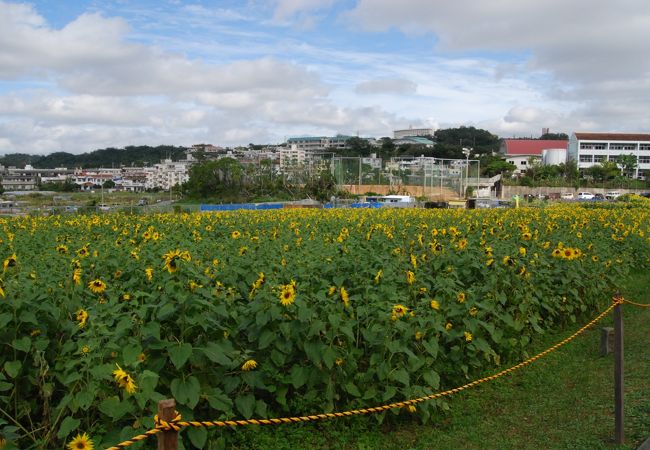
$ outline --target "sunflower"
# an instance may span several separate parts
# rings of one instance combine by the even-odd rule
[[[345,308],[348,308],[350,304],[349,301],[349,295],[344,287],[341,287],[340,290],[340,296]]]
[[[68,252],[68,247],[65,245],[59,245],[56,247],[56,251],[61,254],[67,254]]]
[[[406,279],[408,284],[412,284],[416,281],[415,274],[411,271],[410,270],[406,272]]]
[[[106,284],[100,279],[96,279],[91,281],[88,283],[88,288],[94,293],[99,294],[103,293],[106,289]]]
[[[76,313],[76,319],[78,323],[79,328],[83,328],[86,325],[89,315],[87,311],[83,309],[79,309]]]
[[[405,315],[408,311],[408,309],[406,306],[399,304],[395,304],[397,305],[394,305],[392,310],[392,314],[397,317],[401,317]]]
[[[562,257],[562,250],[559,248],[555,248],[552,252],[552,256],[557,258],[558,257]]]
[[[460,303],[464,303],[466,298],[466,294],[463,292],[459,292],[457,295],[457,301]]]
[[[9,267],[15,267],[17,263],[17,257],[15,253],[14,253],[6,259],[4,260],[3,265],[3,270],[5,270]]]
[[[112,372],[115,381],[119,387],[125,389],[126,393],[132,394],[135,392],[137,387],[132,377],[117,364],[116,363],[117,369]]]
[[[177,261],[181,258],[181,254],[180,250],[176,249],[167,253],[162,256],[165,261],[165,267],[169,273],[175,273],[178,269],[178,265]]]
[[[88,256],[89,254],[89,250],[87,246],[83,246],[83,247],[79,249],[76,251],[77,255],[81,258],[84,258]]]
[[[249,371],[253,370],[257,368],[258,364],[255,360],[250,359],[245,362],[244,363],[241,368],[242,371]]]
[[[145,273],[147,280],[147,281],[151,281],[153,277],[153,268],[149,267],[147,268],[145,268]]]
[[[328,289],[327,296],[331,296],[330,297],[336,293],[337,289],[337,287],[335,286],[330,286]]]
[[[411,254],[410,257],[411,264],[412,264],[414,269],[418,268],[417,267],[417,257],[415,255]]]
[[[82,269],[78,268],[76,268],[73,270],[72,279],[74,283],[74,284],[79,285],[81,284],[81,281]]]
[[[73,440],[69,442],[67,446],[69,450],[94,450],[94,444],[86,432],[82,434],[78,434]]]
[[[473,338],[473,335],[469,332],[465,331],[464,333],[464,337],[467,342],[471,342]]]
[[[287,306],[293,304],[296,296],[295,281],[292,280],[292,282],[281,287],[281,291],[279,295],[280,302],[283,306]]]
[[[440,309],[440,305],[438,301],[434,299],[433,298],[430,302],[430,304],[431,308],[435,310],[439,310]]]
[[[241,233],[238,231],[236,230],[231,233],[231,238],[233,239],[237,239],[241,237]]]
[[[381,280],[383,276],[383,271],[381,268],[376,274],[374,278],[375,285],[376,284],[378,284]]]
[[[265,276],[264,272],[259,272],[258,275],[258,277],[254,283],[253,282],[252,289],[254,291],[260,289],[261,287],[265,282]]]

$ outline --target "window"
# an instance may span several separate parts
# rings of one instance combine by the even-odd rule
[[[650,156],[640,156],[638,160],[638,163],[641,164],[650,164]]]
[[[618,155],[609,155],[608,160],[611,161],[616,162],[618,159]]]
[[[640,148],[638,149],[642,150],[646,150],[646,151],[650,150],[650,144],[640,144]]]
[[[606,143],[582,143],[581,141],[580,146],[581,151],[582,150],[593,149],[606,149]]]
[[[636,144],[629,144],[617,143],[614,143],[610,144],[610,149],[613,150],[636,150]]]
[[[593,162],[593,155],[586,155],[582,154],[584,155],[580,155],[580,162],[583,163],[588,163]]]
[[[594,155],[594,162],[599,163],[605,161],[605,155]]]

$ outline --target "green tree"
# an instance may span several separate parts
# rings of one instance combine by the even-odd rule
[[[594,181],[598,182],[602,182],[609,181],[614,179],[620,175],[620,170],[617,164],[613,161],[604,161],[585,170],[585,173],[593,178]]]
[[[542,140],[568,140],[569,136],[565,133],[546,133],[541,135],[539,139]]]
[[[516,169],[515,165],[504,160],[499,159],[497,160],[493,160],[489,162],[483,171],[487,176],[493,176],[498,174],[502,174],[502,176],[507,176],[511,174]]]
[[[637,167],[637,159],[635,155],[631,154],[625,154],[623,155],[619,155],[616,162],[618,166],[621,170],[624,175],[630,177],[634,175],[635,170]]]
[[[486,130],[463,126],[458,128],[441,129],[436,131],[434,135],[436,142],[436,153],[440,153],[449,154],[449,148],[453,147],[457,149],[458,158],[465,158],[462,154],[462,148],[473,148],[472,155],[479,155],[490,154],[498,151],[500,145],[498,136],[492,134]],[[448,156],[437,156],[440,157],[450,157]]]
[[[340,153],[346,156],[368,156],[372,151],[372,147],[368,141],[368,140],[356,136],[354,137],[350,137],[346,142],[346,148],[339,152]]]
[[[244,171],[242,165],[236,160],[232,158],[224,158],[214,161],[207,161],[193,165],[191,169],[188,182],[184,185],[183,190],[188,196],[198,198],[204,198],[225,193],[230,195],[240,192],[244,182]]]

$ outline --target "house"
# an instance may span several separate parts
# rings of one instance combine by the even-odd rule
[[[564,140],[523,139],[522,139],[502,139],[499,151],[506,161],[515,165],[516,169],[512,175],[517,175],[523,173],[528,169],[529,160],[532,158],[541,160],[546,150],[558,150],[553,154],[557,155],[562,149],[566,153],[568,145],[568,141]],[[564,162],[561,157],[556,157],[552,160],[555,162],[559,161]]]

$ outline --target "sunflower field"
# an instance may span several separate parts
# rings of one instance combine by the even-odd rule
[[[630,270],[647,270],[650,260],[650,207],[642,202],[621,207],[593,208],[566,206],[504,210],[423,210],[419,209],[242,211],[225,213],[137,215],[119,214],[0,218],[0,346],[0,437],[6,448],[56,448],[89,449],[110,446],[152,427],[158,400],[174,397],[184,420],[217,420],[309,414],[378,405],[418,397],[461,384],[524,357],[535,335],[583,321],[607,305],[621,280]],[[192,428],[182,432],[185,448],[202,448],[229,431]],[[426,421],[444,401],[419,403],[415,415]]]

